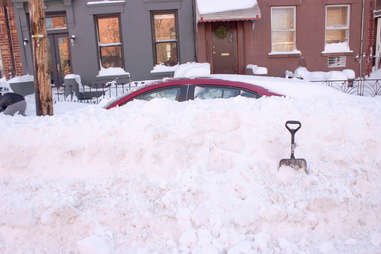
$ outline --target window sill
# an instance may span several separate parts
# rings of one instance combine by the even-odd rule
[[[300,51],[296,50],[297,51],[283,52],[272,52],[268,53],[268,56],[273,58],[286,57],[298,57],[302,55]]]
[[[321,54],[323,56],[350,56],[354,54],[355,53],[351,50],[349,51],[342,51],[338,52],[322,51]]]

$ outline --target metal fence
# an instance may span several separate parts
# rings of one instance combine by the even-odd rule
[[[353,95],[364,96],[368,96],[372,97],[381,95],[381,79],[368,79],[358,78],[360,79],[348,80],[337,80],[313,81],[311,82],[323,84],[337,89],[345,93],[347,93]]]
[[[97,104],[101,101],[105,99],[109,99],[114,98],[121,96],[138,87],[144,86],[154,82],[151,80],[148,81],[133,81],[126,84],[113,82],[106,83],[105,85],[98,85],[74,87],[65,85],[63,86],[52,86],[52,95],[54,103],[61,102],[71,102],[86,103]]]

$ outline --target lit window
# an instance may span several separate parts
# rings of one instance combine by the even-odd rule
[[[295,23],[296,19],[295,15],[296,11],[296,7],[290,6],[292,7],[271,7],[271,34],[272,52],[290,52],[296,50],[296,27]]]
[[[178,51],[177,28],[177,16],[175,11],[169,11],[165,12],[152,12],[151,17],[152,26],[153,30],[153,44],[155,61],[154,62],[155,65],[159,64],[163,64],[168,66],[172,66],[178,64]]]
[[[349,5],[343,5],[339,6],[326,6],[326,14],[325,37],[325,45],[341,43],[348,45],[349,39],[349,11],[350,10]]]
[[[100,63],[102,68],[117,67],[123,67],[123,62],[122,47],[120,31],[120,20],[118,15],[111,16],[100,16],[96,17],[97,34],[98,44],[98,50],[100,58]]]

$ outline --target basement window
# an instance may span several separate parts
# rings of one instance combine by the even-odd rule
[[[346,56],[329,56],[328,59],[328,67],[331,68],[345,67],[346,65]]]

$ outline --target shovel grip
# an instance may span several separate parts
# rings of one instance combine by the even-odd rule
[[[299,121],[289,120],[291,121],[286,121],[285,126],[289,131],[292,135],[296,133],[301,127],[301,123]],[[291,128],[290,124],[291,125],[299,125],[295,128]]]
[[[293,155],[294,147],[295,142],[294,141],[295,137],[294,139],[295,134],[301,127],[301,123],[299,121],[291,120],[290,121],[286,121],[285,126],[291,134],[291,143],[292,153]],[[297,125],[297,127],[295,128],[291,128],[290,124],[291,125]]]

